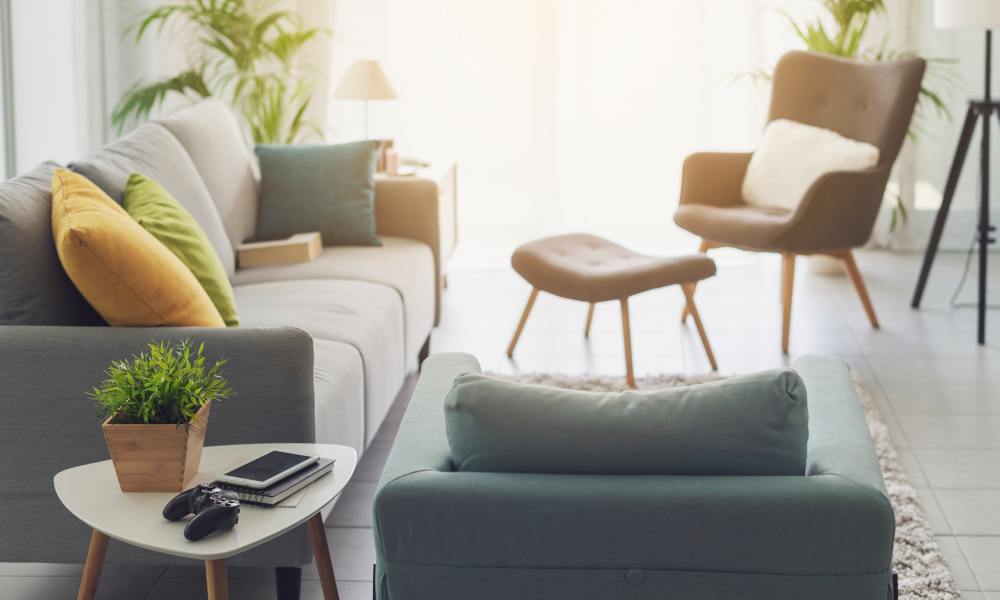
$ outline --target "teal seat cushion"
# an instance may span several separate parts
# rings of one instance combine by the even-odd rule
[[[457,471],[508,473],[759,476],[805,476],[809,433],[806,388],[798,374],[787,367],[699,385],[650,391],[628,391],[620,393],[597,393],[512,383],[473,373],[458,376],[445,402],[446,434]]]
[[[333,145],[259,145],[254,148],[260,164],[261,180],[261,198],[257,237],[274,239],[300,233],[320,231],[324,245],[382,246],[381,240],[377,237],[374,207],[374,177],[379,141],[363,141]]]

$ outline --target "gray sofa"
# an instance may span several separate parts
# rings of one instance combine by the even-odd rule
[[[808,392],[809,430],[806,472],[801,476],[582,475],[456,471],[446,433],[444,403],[457,375],[481,371],[475,357],[463,354],[436,354],[426,361],[376,491],[373,514],[376,554],[376,593],[378,600],[485,600],[630,599],[775,600],[891,600],[894,516],[870,434],[846,363],[836,357],[804,356],[794,364]]]
[[[40,165],[25,175],[0,183],[0,406],[10,423],[0,440],[0,480],[5,492],[0,508],[0,562],[84,563],[91,532],[60,505],[51,478],[65,468],[110,458],[91,402],[84,394],[99,384],[112,360],[129,358],[152,339],[182,340],[191,335],[204,344],[209,361],[225,356],[224,375],[238,395],[214,407],[205,445],[260,442],[316,442],[349,445],[361,455],[373,439],[408,374],[416,370],[439,311],[442,253],[438,193],[433,182],[418,178],[377,179],[375,199],[381,247],[326,247],[317,259],[307,263],[240,269],[235,263],[234,248],[255,233],[259,189],[253,160],[228,109],[218,101],[206,101],[158,122],[149,123],[69,165],[120,201],[127,174],[134,170],[154,179],[186,206],[208,235],[233,281],[241,327],[224,329],[108,328],[76,290],[61,267],[52,240],[50,187],[54,162]],[[300,567],[313,559],[305,527],[229,560],[231,565]],[[111,542],[108,563],[153,564],[199,564]]]

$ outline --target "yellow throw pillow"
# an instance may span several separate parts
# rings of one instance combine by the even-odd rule
[[[82,294],[111,326],[188,326],[225,327],[221,316],[191,271],[167,248],[131,218],[125,210],[85,177],[63,169],[56,169],[52,184],[52,228],[58,255],[67,273]]]

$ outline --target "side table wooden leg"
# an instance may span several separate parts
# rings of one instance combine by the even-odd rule
[[[78,600],[92,600],[95,598],[110,537],[94,529],[92,536],[81,584],[78,595]]]
[[[205,560],[208,596],[208,600],[228,600],[228,588],[226,564],[225,559]]]
[[[339,596],[324,525],[321,514],[317,513],[307,521],[324,598],[326,600],[339,600]]]

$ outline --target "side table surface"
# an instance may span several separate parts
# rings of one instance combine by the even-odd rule
[[[54,484],[58,497],[70,512],[92,528],[108,536],[136,546],[173,555],[202,560],[215,560],[233,556],[274,538],[305,522],[319,511],[342,491],[353,474],[358,456],[351,447],[325,444],[290,443],[286,444],[252,444],[208,447],[204,448],[196,483],[209,483],[237,457],[251,458],[275,448],[303,454],[316,454],[336,461],[332,471],[311,484],[297,506],[268,508],[242,505],[238,525],[230,530],[217,532],[197,542],[186,541],[182,533],[188,519],[172,523],[162,517],[162,509],[175,493],[122,493],[119,487],[113,464],[110,460],[80,466],[62,471],[54,477]]]

